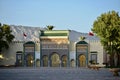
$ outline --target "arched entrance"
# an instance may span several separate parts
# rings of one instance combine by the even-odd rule
[[[86,59],[85,54],[84,56],[83,54],[78,57],[78,63],[79,61],[78,66],[81,67],[86,67]]]
[[[60,65],[60,61],[61,63],[59,55],[57,53],[53,53],[51,56],[51,67],[59,67]]]
[[[62,67],[67,67],[67,56],[65,55],[63,56],[62,57]]]
[[[48,56],[46,55],[44,56],[43,57],[43,67],[48,67]]]
[[[35,66],[35,43],[31,41],[27,41],[29,42],[24,43],[23,47],[24,45],[24,66],[32,67]]]
[[[26,64],[28,67],[32,67],[34,64],[34,59],[33,55],[29,54],[27,54],[26,57]]]
[[[88,43],[86,41],[82,40],[76,43],[76,65],[79,67],[86,67],[88,64],[88,51],[89,51],[88,47]]]

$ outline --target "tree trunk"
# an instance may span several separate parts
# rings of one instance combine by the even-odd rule
[[[110,66],[113,67],[114,65],[114,57],[113,56],[115,55],[111,54],[110,57]]]
[[[115,67],[117,67],[118,61],[118,56],[116,52],[114,55],[114,63]]]
[[[118,66],[120,66],[120,54],[118,54]]]

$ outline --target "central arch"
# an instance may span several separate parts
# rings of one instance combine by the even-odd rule
[[[52,54],[51,57],[51,67],[59,67],[60,65],[60,55],[59,57],[58,52],[57,54],[56,52]]]
[[[81,54],[83,55],[80,55],[78,59],[79,65],[79,67],[86,67],[86,59],[85,55]]]

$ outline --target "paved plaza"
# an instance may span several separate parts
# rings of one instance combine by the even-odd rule
[[[31,68],[27,67],[25,68],[0,68],[0,80],[120,80],[120,77],[114,77],[112,73],[108,70],[110,69],[101,68],[99,71],[91,69],[85,68],[42,68],[44,67],[40,68]],[[119,74],[120,76],[120,73]]]

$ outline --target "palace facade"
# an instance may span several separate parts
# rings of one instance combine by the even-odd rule
[[[90,36],[87,34],[80,33],[73,30],[45,30],[39,32],[39,40],[35,41],[14,41],[10,44],[10,48],[7,50],[2,51],[4,59],[1,59],[0,65],[7,65],[5,66],[12,65],[28,67],[86,67],[91,64],[90,63],[92,60],[92,63],[100,65],[102,65],[108,61],[107,58],[106,54],[104,51],[103,47],[100,42],[99,38],[98,38],[95,36]],[[81,40],[80,37],[83,36],[87,38],[85,40]]]

